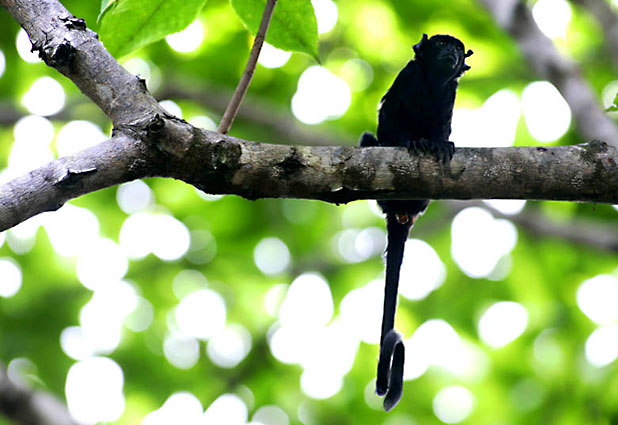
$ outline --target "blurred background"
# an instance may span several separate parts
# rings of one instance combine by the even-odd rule
[[[337,206],[315,201],[270,198],[253,202],[233,196],[212,196],[170,179],[149,179],[103,190],[72,201],[56,212],[39,215],[0,235],[0,358],[4,379],[35,392],[50,394],[64,403],[77,423],[282,425],[361,424],[618,424],[618,206],[569,203],[512,201],[435,202],[418,222],[406,247],[396,324],[407,343],[404,396],[394,411],[385,414],[374,388],[382,305],[384,224],[376,202],[363,201]],[[318,22],[321,64],[303,54],[283,52],[266,44],[245,102],[230,134],[248,140],[287,144],[355,145],[362,131],[375,131],[378,103],[424,33],[451,33],[476,52],[467,62],[473,67],[460,81],[451,139],[458,146],[569,145],[590,141],[589,133],[579,132],[572,111],[578,107],[524,57],[521,47],[482,4],[468,0],[337,0],[312,0]],[[28,37],[4,10],[0,10],[0,181],[5,182],[51,160],[99,143],[109,137],[112,123],[66,79],[33,55]],[[199,18],[185,30],[120,60],[124,67],[143,78],[166,110],[200,127],[214,130],[244,67],[253,40],[226,0],[208,0]],[[574,60],[601,109],[610,106],[618,92],[617,55],[609,35],[618,33],[618,0],[538,0],[523,4],[532,11],[531,23],[552,41],[559,56]],[[66,0],[62,4],[96,31],[100,1]],[[617,113],[602,112],[615,122]]]

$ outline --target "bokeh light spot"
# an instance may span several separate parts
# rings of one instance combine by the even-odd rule
[[[207,352],[210,359],[217,365],[223,368],[232,368],[238,365],[247,355],[251,348],[251,335],[247,329],[239,325],[231,325],[212,336],[207,347]]]
[[[526,329],[528,322],[528,314],[526,309],[521,304],[510,301],[502,301],[494,304],[487,309],[480,318],[478,325],[478,329],[480,337],[486,344],[492,347],[497,348],[507,345],[521,335]]]
[[[125,401],[123,393],[123,372],[119,365],[109,358],[101,357],[93,357],[78,362],[71,366],[67,375],[65,390],[68,407],[71,414],[76,421],[83,423],[114,422],[124,413]]]
[[[557,140],[564,135],[570,126],[571,120],[571,112],[569,106],[560,93],[552,84],[546,81],[539,81],[528,84],[522,93],[522,107],[524,118],[531,135],[540,142],[552,142]]]
[[[50,148],[50,143],[54,136],[55,132],[53,126],[50,121],[46,118],[34,115],[28,115],[18,120],[15,125],[14,130],[15,139],[8,160],[8,168],[10,176],[17,176],[36,168],[54,159],[54,155]]]
[[[99,126],[89,121],[74,120],[66,124],[58,133],[56,140],[57,155],[61,157],[70,155],[87,148],[93,146],[106,140],[107,136],[102,132]]]
[[[329,71],[324,67],[316,65],[305,70],[299,78],[298,88],[292,99],[292,111],[296,118],[307,124],[317,124],[329,119],[335,119],[341,117],[347,110],[351,102],[351,97],[350,90],[346,82]]]
[[[190,232],[182,222],[167,214],[159,213],[152,213],[148,211],[141,211],[132,214],[125,220],[120,230],[119,243],[123,251],[129,258],[140,259],[152,253],[162,260],[167,261],[173,261],[182,257],[188,250],[190,246]]]
[[[454,110],[451,139],[459,146],[478,147],[505,147],[512,146],[515,140],[516,130],[521,114],[520,102],[518,96],[510,90],[503,89],[489,97],[480,108],[474,109],[458,108]]]
[[[344,297],[340,305],[340,316],[342,321],[351,334],[362,341],[369,344],[375,344],[379,342],[381,327],[384,284],[382,280],[375,280],[360,288],[354,289],[348,292]]]
[[[606,366],[615,361],[618,356],[618,324],[612,324],[614,325],[604,326],[593,331],[586,341],[585,348],[585,356],[589,363],[595,366],[600,367]]]
[[[361,92],[367,89],[373,81],[374,76],[373,69],[369,63],[361,59],[353,58],[345,62],[340,69],[340,76],[346,81],[353,92]]]
[[[213,119],[205,115],[195,115],[187,121],[192,125],[204,129],[214,131],[216,130],[217,126]]]
[[[280,309],[279,315],[282,326],[300,330],[324,327],[331,320],[334,310],[333,302],[330,289],[327,282],[322,276],[315,273],[305,273],[296,278],[290,286]]]
[[[79,207],[70,204],[66,204],[57,211],[45,214],[44,227],[54,250],[58,255],[65,257],[70,257],[85,253],[95,248],[98,242],[100,229],[99,220],[93,212],[85,208]]]
[[[323,34],[328,32],[332,30],[337,23],[338,13],[337,5],[331,0],[311,0],[312,6],[313,6],[317,21],[318,33]]]
[[[418,327],[409,339],[405,340],[406,350],[406,365],[404,373],[404,379],[409,380],[418,378],[424,374],[430,366],[437,366],[460,377],[472,380],[477,379],[485,373],[488,361],[482,352],[472,344],[466,343],[449,323],[441,319],[432,319],[425,322]]]
[[[579,287],[576,294],[577,305],[584,314],[591,320],[598,324],[609,324],[618,320],[618,279],[610,275],[599,275],[583,282]]]
[[[278,316],[279,309],[287,291],[289,285],[283,284],[276,284],[271,287],[267,292],[264,297],[264,309],[270,316],[274,317]]]
[[[183,297],[176,308],[175,313],[176,322],[182,335],[205,340],[224,329],[226,321],[226,307],[223,298],[215,291],[208,289],[201,289]]]
[[[61,111],[65,104],[65,95],[64,90],[60,84],[54,79],[45,75],[34,81],[32,85],[24,95],[22,99],[22,104],[30,113],[44,116],[53,115]]]
[[[111,281],[117,281],[123,278],[128,269],[128,260],[119,247],[113,240],[100,238],[94,241],[79,255],[76,266],[78,279],[87,288],[93,290],[106,285]]]
[[[136,180],[131,182],[125,183],[119,186],[117,190],[116,197],[118,205],[125,213],[130,214],[143,210],[152,205],[154,201],[154,196],[153,192],[147,184],[140,180]]]
[[[5,56],[2,50],[0,48],[0,78],[3,75],[6,67],[6,63]]]
[[[331,397],[339,392],[343,385],[343,377],[340,375],[331,373],[327,370],[316,370],[310,369],[303,372],[301,376],[301,388],[304,393],[315,399],[325,399]]]
[[[10,258],[0,258],[0,297],[8,298],[12,297],[18,293],[22,284],[22,273],[19,264],[14,260]]]
[[[125,326],[129,329],[135,332],[140,332],[146,330],[152,322],[154,317],[154,309],[151,303],[143,297],[138,297],[137,303],[135,308],[131,314],[129,314],[125,320]]]
[[[87,337],[80,326],[73,326],[65,328],[61,333],[60,338],[60,345],[64,353],[69,357],[75,360],[83,360],[93,355],[95,351]]]
[[[114,351],[119,344],[122,336],[122,325],[127,316],[134,311],[138,303],[137,291],[132,285],[124,281],[110,281],[96,289],[91,299],[82,308],[80,312],[80,323],[83,334],[87,341],[86,346],[92,349],[94,354],[108,354]]]
[[[25,30],[20,28],[16,38],[16,48],[20,58],[26,62],[31,63],[36,63],[43,61],[40,59],[37,51],[32,51],[32,43],[31,43],[28,35]]]
[[[167,99],[159,102],[159,105],[166,111],[172,115],[177,116],[175,117],[181,118],[183,117],[183,113],[181,108],[177,103],[172,100]]]
[[[467,418],[471,414],[475,407],[476,403],[476,398],[467,388],[460,386],[450,386],[440,390],[433,399],[433,407],[434,413],[438,419],[447,424],[453,424],[461,422]]]
[[[174,278],[172,283],[172,287],[174,294],[177,298],[179,300],[190,294],[199,290],[206,289],[207,285],[207,279],[202,273],[196,270],[188,269],[179,272]]]
[[[203,419],[203,409],[199,400],[196,396],[189,392],[179,392],[171,395],[160,408],[148,414],[142,422],[142,425],[169,425],[175,423],[186,425],[197,425],[204,424]]]
[[[153,63],[138,57],[131,57],[122,62],[123,67],[128,71],[133,74],[146,81],[147,88],[152,92],[156,91],[160,87],[162,78],[159,68]]]
[[[182,53],[189,53],[199,48],[204,38],[204,28],[199,19],[196,19],[183,30],[165,37],[165,39],[168,44],[174,51]]]
[[[196,339],[179,335],[169,334],[164,338],[163,345],[163,351],[166,358],[172,365],[180,369],[189,369],[197,363],[200,353],[198,341]]]
[[[277,238],[271,237],[262,240],[258,243],[254,251],[254,260],[258,268],[265,274],[270,275],[281,273],[287,268],[290,262],[290,253],[288,248],[283,241]]]
[[[501,213],[507,215],[515,215],[521,212],[525,206],[527,200],[501,200],[496,199],[492,200],[484,200],[483,202]]]
[[[234,394],[223,394],[216,399],[206,410],[203,417],[203,424],[210,424],[243,425],[245,425],[248,418],[248,409],[244,401],[238,396]]]
[[[268,43],[264,42],[258,59],[258,63],[264,67],[273,69],[281,67],[287,63],[290,58],[292,53],[287,51],[276,48]]]
[[[441,286],[446,278],[446,268],[436,252],[430,245],[423,241],[418,239],[410,239],[405,243],[404,256],[401,268],[400,285],[400,291],[403,297],[413,300],[420,300],[425,298],[434,290]]]
[[[543,33],[550,38],[561,38],[566,39],[568,26],[571,18],[572,13],[571,8],[568,2],[564,0],[538,0],[532,8],[532,14],[535,21]]]
[[[287,414],[284,410],[277,406],[273,405],[267,405],[265,406],[259,407],[252,417],[252,421],[260,424],[267,425],[289,425],[289,418]]]
[[[452,239],[451,252],[456,263],[465,274],[474,278],[488,277],[496,267],[503,256],[509,254],[516,244],[517,240],[517,230],[511,222],[504,219],[495,219],[486,209],[475,207],[461,210],[453,220],[451,229]]]

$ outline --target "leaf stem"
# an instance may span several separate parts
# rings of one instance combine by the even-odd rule
[[[266,34],[277,0],[267,0],[260,25],[254,41],[246,67],[235,91],[225,111],[217,130],[220,133],[227,134],[229,131],[247,91],[255,70],[257,62]]]

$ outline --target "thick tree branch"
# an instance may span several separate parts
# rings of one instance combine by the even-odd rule
[[[359,199],[484,199],[488,198],[561,200],[618,203],[618,150],[601,142],[568,147],[470,148],[458,149],[452,161],[446,165],[436,162],[433,157],[411,155],[403,148],[320,147],[273,145],[247,141],[195,128],[185,122],[172,117],[156,116],[152,121],[142,123],[134,138],[119,136],[70,157],[59,159],[0,187],[0,230],[4,230],[40,212],[57,209],[67,200],[88,192],[138,178],[153,176],[170,177],[185,181],[208,193],[240,195],[249,199],[268,197],[288,197],[320,200],[337,203],[344,203]]]
[[[30,390],[10,379],[4,367],[0,367],[0,412],[7,418],[11,420],[16,424],[25,425],[76,425],[64,404],[52,395],[41,391],[36,391]]]
[[[119,136],[85,150],[73,156],[63,157],[0,186],[0,229],[7,229],[39,213],[58,209],[68,200],[106,187],[135,179],[144,175],[148,153],[141,143],[124,136]]]
[[[540,76],[552,82],[562,94],[569,105],[580,134],[587,140],[602,140],[618,148],[618,128],[603,110],[589,86],[582,77],[579,69],[573,61],[561,55],[557,50],[550,39],[543,34],[536,24],[529,8],[523,0],[479,0],[490,12],[497,23],[514,37],[527,60]]]

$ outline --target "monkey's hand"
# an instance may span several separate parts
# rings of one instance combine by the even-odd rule
[[[424,138],[413,140],[408,141],[408,150],[416,154],[428,154],[432,153],[431,145],[430,141]]]
[[[441,141],[439,142],[435,142],[431,144],[431,150],[438,160],[444,163],[449,162],[452,158],[454,154],[455,150],[455,146],[453,142],[447,141]]]
[[[361,136],[360,141],[359,143],[360,147],[374,147],[378,146],[378,141],[374,135],[372,133],[368,132],[364,132]]]
[[[417,154],[430,154],[435,156],[437,160],[446,163],[452,159],[455,149],[454,143],[449,141],[437,141],[433,140],[431,141],[424,138],[409,141],[408,146],[408,150]]]
[[[380,397],[385,395],[384,404],[384,409],[387,411],[391,410],[400,400],[403,392],[403,378],[405,355],[405,350],[401,335],[397,333],[393,328],[387,334],[382,342],[378,365],[376,388],[376,392]]]

